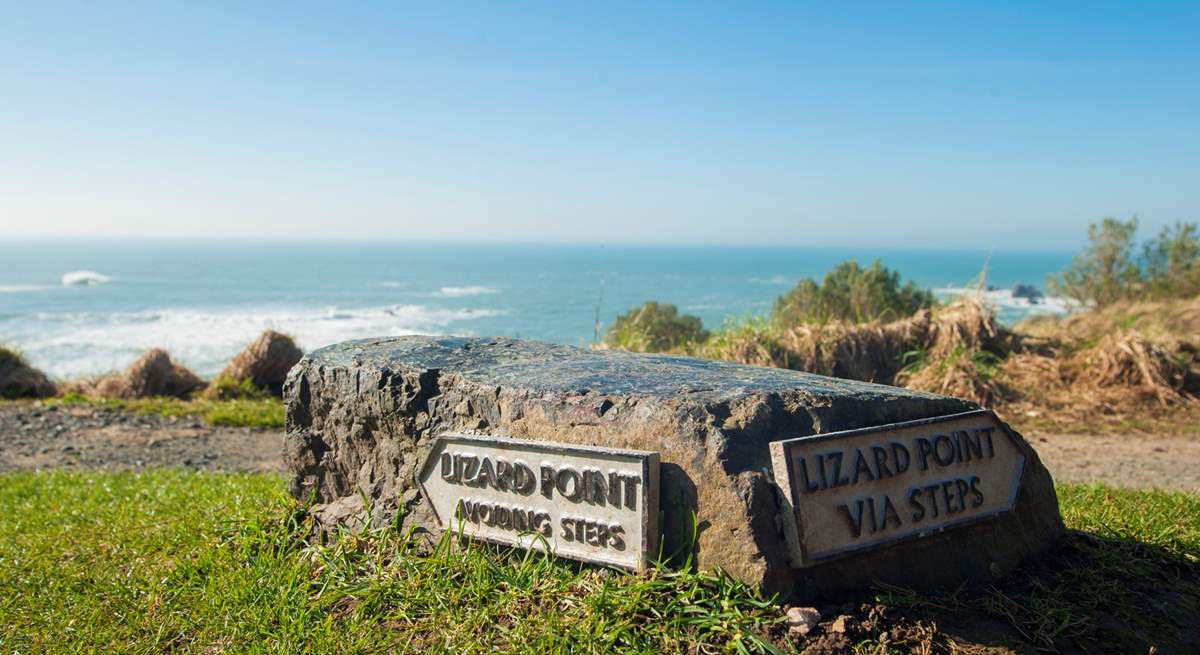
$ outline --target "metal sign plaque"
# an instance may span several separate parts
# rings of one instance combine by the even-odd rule
[[[793,567],[802,567],[989,518],[1013,509],[1026,459],[1009,430],[990,411],[980,410],[949,416],[771,442],[772,470],[784,496],[783,525]]]
[[[547,548],[557,556],[641,570],[658,545],[659,457],[657,453],[494,437],[446,434],[438,437],[417,476],[417,483],[442,528],[487,541],[525,548]]]

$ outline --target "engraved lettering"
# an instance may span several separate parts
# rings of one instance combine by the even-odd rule
[[[527,496],[533,493],[537,483],[535,476],[529,465],[520,460],[516,460],[513,465],[513,479],[512,488],[516,493]]]
[[[995,452],[992,434],[995,428],[989,427],[985,428],[981,428],[977,431],[982,432],[986,438],[988,446],[989,458],[995,458]]]
[[[571,501],[578,501],[582,495],[583,488],[579,473],[573,469],[568,467],[564,467],[557,472],[556,476],[555,487],[560,495],[564,498]]]
[[[495,469],[495,485],[498,491],[507,491],[511,489],[513,481],[513,470],[510,464],[505,460],[497,459]]]
[[[935,436],[934,440],[933,455],[935,461],[939,467],[945,467],[954,463],[955,459],[954,445],[950,438],[944,434],[940,434]],[[943,449],[943,444],[948,452],[943,458],[942,453]]]
[[[890,523],[894,521],[896,527],[900,527],[902,523],[897,511],[889,496],[884,496],[884,501],[881,521],[882,529],[887,529]]]
[[[543,464],[540,469],[541,493],[545,498],[552,498],[555,482],[555,473],[553,468],[549,465]]]
[[[842,504],[837,507],[843,512],[854,538],[860,538],[862,531],[863,508],[864,504],[863,500],[858,500],[854,502],[854,510],[852,511],[847,504]]]
[[[819,490],[820,487],[817,483],[810,481],[810,477],[806,460],[804,457],[799,457],[799,466],[802,483],[805,493],[813,493]]]
[[[896,475],[900,475],[904,473],[908,470],[910,462],[910,454],[908,449],[901,443],[893,441],[890,445]]]
[[[856,484],[859,482],[860,474],[866,474],[868,480],[875,481],[875,475],[871,470],[866,458],[860,449],[855,449],[855,467],[851,483]]]
[[[971,476],[969,482],[969,486],[972,496],[972,507],[980,507],[984,502],[984,496],[978,486],[980,481],[979,476]]]
[[[913,522],[920,522],[924,517],[926,512],[924,506],[919,500],[918,498],[921,492],[921,490],[917,488],[913,488],[908,491],[907,497],[909,504],[913,509],[912,518]]]
[[[443,435],[436,437],[416,476],[423,499],[428,502],[441,528],[487,541],[523,548],[545,549],[561,556],[642,570],[657,547],[658,454],[590,446],[524,441],[512,438],[469,435]]]
[[[850,482],[848,478],[841,475],[841,466],[843,458],[843,453],[839,451],[831,453],[827,455],[832,458],[833,466],[833,478],[835,487],[848,485]]]
[[[624,528],[618,524],[613,524],[608,527],[611,540],[610,544],[613,549],[620,551],[625,549],[624,532]]]
[[[923,437],[916,440],[918,451],[921,461],[921,470],[928,470],[928,459],[932,451],[932,446],[929,440]]]
[[[624,476],[623,480],[624,484],[625,505],[629,510],[637,510],[637,499],[638,495],[637,488],[641,481],[639,476]]]
[[[884,447],[879,445],[872,445],[871,447],[878,476],[881,479],[892,476],[893,475],[887,463],[888,453]]]

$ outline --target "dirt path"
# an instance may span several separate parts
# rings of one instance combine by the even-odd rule
[[[1200,439],[1193,437],[1135,435],[1131,436],[1105,436],[1073,434],[1040,434],[1035,432],[1027,436],[1057,482],[1101,482],[1112,486],[1144,488],[1159,488],[1200,492]]]
[[[134,469],[159,466],[179,466],[198,469],[232,471],[282,471],[281,436],[280,431],[207,426],[196,419],[176,419],[152,415],[140,416],[121,410],[83,406],[41,407],[14,404],[0,407],[0,471],[65,467],[83,467],[117,469]]]
[[[120,410],[84,406],[48,408],[24,404],[0,405],[0,471],[64,467],[131,469],[155,466],[181,466],[198,469],[236,471],[283,471],[279,431],[206,426],[196,419],[174,419],[157,416],[139,416]],[[1027,434],[1057,482],[1101,482],[1115,486],[1174,489],[1200,492],[1200,440],[1193,437],[1101,436],[1075,434],[1042,434],[1034,431]]]

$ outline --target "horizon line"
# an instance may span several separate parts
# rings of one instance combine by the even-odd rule
[[[461,239],[426,237],[294,237],[282,236],[260,237],[225,236],[187,236],[179,237],[155,235],[147,236],[112,235],[21,235],[0,240],[0,244],[18,242],[131,242],[237,244],[267,243],[274,244],[300,243],[304,244],[325,243],[388,245],[412,244],[435,245],[489,246],[567,246],[605,248],[714,248],[780,250],[794,249],[819,250],[945,251],[986,252],[1078,253],[1079,247],[1001,247],[934,245],[877,245],[813,244],[768,242],[699,242],[555,240]]]

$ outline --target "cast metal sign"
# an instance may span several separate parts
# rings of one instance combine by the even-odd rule
[[[795,567],[805,567],[827,560],[989,518],[1012,509],[1026,460],[1009,431],[990,411],[980,410],[948,416],[778,441],[769,444],[775,480],[784,493],[783,524],[791,561]]]
[[[440,527],[476,538],[511,546],[546,549],[559,556],[641,570],[658,543],[659,455],[651,452],[518,440],[509,438],[447,434],[438,437],[417,476],[417,484],[436,515]]]

